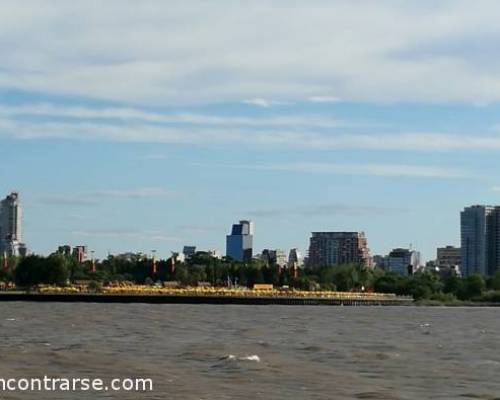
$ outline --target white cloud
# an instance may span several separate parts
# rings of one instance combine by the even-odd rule
[[[243,103],[260,107],[268,108],[272,106],[277,105],[284,104],[283,102],[268,100],[260,98],[255,98],[251,99],[248,99],[243,101]]]
[[[413,177],[436,178],[457,178],[471,176],[466,172],[455,168],[424,165],[386,164],[366,163],[368,164],[345,164],[323,163],[304,163],[299,162],[291,164],[248,165],[231,166],[235,168],[281,171],[300,173],[343,175],[357,175],[387,177]]]
[[[270,99],[281,102],[292,102],[315,97],[322,93],[333,93],[345,101],[463,101],[473,103],[500,101],[500,70],[495,52],[491,50],[500,37],[498,22],[500,4],[493,0],[477,0],[472,8],[469,1],[429,2],[321,0],[283,2],[279,0],[258,0],[248,3],[219,0],[208,3],[200,0],[176,1],[145,1],[138,4],[114,0],[99,2],[93,0],[68,2],[27,0],[23,1],[7,0],[2,2],[0,25],[2,64],[0,72],[0,87],[56,94],[81,96],[140,104],[174,104],[240,102],[245,99]],[[268,105],[268,100],[262,100],[259,105]]]
[[[337,97],[331,96],[312,96],[308,98],[308,101],[314,103],[333,103],[338,102],[341,100]]]
[[[71,118],[83,120],[108,120],[137,121],[149,123],[205,125],[230,126],[250,126],[254,127],[277,126],[293,127],[297,126],[312,127],[333,127],[350,125],[354,124],[328,117],[315,115],[279,115],[264,117],[222,116],[207,114],[179,113],[169,114],[146,111],[138,108],[116,107],[93,108],[89,107],[74,107],[57,105],[49,103],[41,103],[37,104],[28,104],[12,106],[0,105],[0,116],[10,117],[39,116],[62,118]]]

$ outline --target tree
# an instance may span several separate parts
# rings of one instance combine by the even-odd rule
[[[500,271],[497,271],[491,278],[489,281],[489,288],[493,290],[500,290]]]
[[[462,288],[458,293],[457,297],[462,300],[470,300],[475,298],[479,298],[486,289],[486,284],[484,279],[481,275],[475,274],[467,277],[463,280]]]
[[[68,281],[70,276],[70,272],[67,261],[64,256],[58,255],[52,255],[46,258],[34,255],[31,255],[22,259],[15,271],[15,281],[17,285],[24,286],[31,286],[42,283],[47,284],[65,285]]]
[[[190,283],[190,279],[187,267],[183,264],[181,264],[176,267],[174,275],[176,280],[183,285],[188,285],[186,284]]]
[[[387,273],[384,275],[382,275],[377,278],[374,283],[374,291],[381,293],[397,293],[399,286],[399,281],[398,276],[392,273]]]
[[[450,275],[449,277],[445,278],[443,284],[444,282],[443,291],[444,293],[448,293],[457,296],[458,294],[462,289],[463,284],[463,280],[457,276],[455,275]]]
[[[427,299],[431,298],[435,294],[441,293],[442,289],[442,284],[437,274],[426,272],[422,273],[418,272],[409,279],[408,285],[408,289],[409,293],[413,296],[415,300],[423,299]]]

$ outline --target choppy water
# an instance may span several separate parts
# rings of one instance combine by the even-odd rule
[[[488,308],[349,307],[166,305],[60,304],[0,303],[0,377],[61,376],[87,376],[105,379],[119,377],[151,377],[154,382],[154,393],[35,393],[0,393],[2,399],[110,398],[185,399],[487,399],[500,398],[500,309]]]

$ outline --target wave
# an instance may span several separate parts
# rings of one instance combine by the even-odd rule
[[[229,354],[225,356],[220,358],[220,360],[229,361],[245,361],[260,362],[261,360],[259,356],[255,354],[253,355],[248,355],[240,357],[238,357],[232,354]]]

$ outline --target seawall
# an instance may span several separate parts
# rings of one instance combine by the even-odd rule
[[[136,303],[159,304],[223,304],[246,305],[319,305],[342,306],[394,306],[409,305],[413,304],[413,300],[406,298],[376,299],[353,299],[331,298],[277,297],[247,297],[225,296],[203,296],[157,295],[115,294],[56,294],[42,293],[0,292],[0,301],[57,302],[114,303]]]

